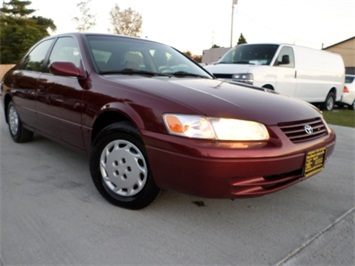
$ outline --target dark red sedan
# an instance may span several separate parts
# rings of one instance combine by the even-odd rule
[[[171,189],[203,197],[230,198],[258,196],[277,191],[296,183],[321,171],[327,159],[333,152],[336,136],[326,123],[317,109],[305,102],[251,86],[218,80],[197,64],[173,48],[159,43],[141,39],[112,35],[72,33],[50,37],[37,43],[19,63],[4,76],[1,85],[2,102],[10,133],[15,142],[28,142],[35,132],[75,149],[90,154],[90,169],[93,181],[99,192],[111,203],[128,209],[139,209],[145,207],[155,199],[161,189]]]

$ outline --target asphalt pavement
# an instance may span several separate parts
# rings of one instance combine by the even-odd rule
[[[112,206],[101,197],[94,187],[89,173],[88,158],[37,135],[32,142],[17,145],[11,139],[1,111],[0,112],[0,171],[1,175],[0,184],[0,265],[198,265],[355,265],[354,251],[355,189],[355,128],[332,126],[338,137],[335,152],[327,163],[324,171],[294,186],[270,195],[258,198],[229,200],[205,199],[165,190],[152,205],[140,211],[131,211]]]

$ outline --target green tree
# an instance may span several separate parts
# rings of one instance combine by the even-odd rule
[[[30,1],[12,0],[3,3],[3,7],[0,10],[0,64],[12,64],[17,62],[26,52],[34,44],[41,39],[49,35],[48,29],[55,31],[56,27],[52,19],[36,16],[32,16],[30,15],[36,11],[33,9],[29,9],[28,7],[32,3]]]
[[[81,16],[79,17],[77,16],[73,18],[74,22],[76,22],[78,31],[86,31],[92,27],[96,25],[96,18],[94,14],[90,13],[90,6],[89,8],[90,2],[93,0],[86,0],[79,2],[77,5],[81,14]]]
[[[3,6],[0,10],[1,12],[6,14],[10,14],[15,17],[22,17],[27,16],[31,14],[36,11],[33,9],[28,9],[26,6],[30,5],[32,3],[29,1],[11,0],[8,2],[3,2]]]
[[[113,32],[119,34],[137,37],[140,35],[143,22],[141,14],[137,12],[130,8],[121,11],[121,10],[117,4],[116,4],[114,8],[110,11],[111,20],[113,28]]]
[[[240,37],[239,37],[237,45],[242,44],[246,44],[247,42],[245,38],[242,33],[241,33]]]

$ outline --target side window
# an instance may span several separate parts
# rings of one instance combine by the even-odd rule
[[[282,48],[275,63],[276,66],[286,67],[293,68],[295,67],[295,62],[293,49],[290,47],[285,46],[285,47]]]
[[[68,62],[73,63],[78,69],[80,66],[80,59],[81,61],[80,53],[78,45],[74,39],[75,38],[69,37],[61,37],[63,38],[59,38],[55,44],[48,61],[47,68],[48,69],[50,65],[54,62]]]
[[[38,45],[28,54],[20,68],[21,69],[33,71],[41,71],[46,55],[50,47],[53,42],[53,40],[49,40],[42,42]]]

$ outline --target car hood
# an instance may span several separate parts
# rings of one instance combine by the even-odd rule
[[[166,78],[128,77],[120,78],[109,77],[117,82],[141,91],[143,93],[148,93],[153,96],[163,98],[168,101],[186,107],[187,112],[192,112],[211,117],[235,118],[260,122],[269,125],[274,125],[284,122],[304,120],[320,116],[320,113],[306,102],[254,87],[222,81],[214,79],[188,78]],[[166,110],[166,112],[174,112],[173,107],[172,110]]]

